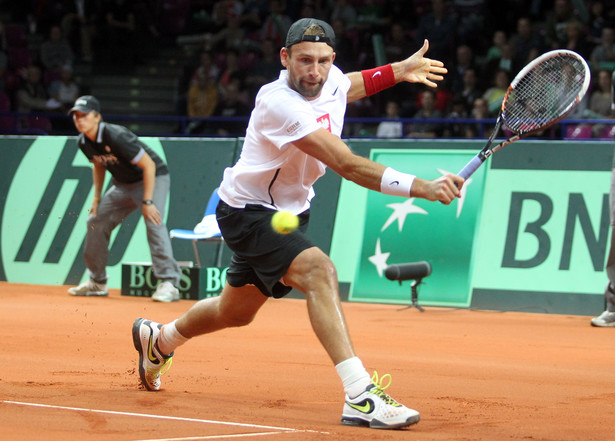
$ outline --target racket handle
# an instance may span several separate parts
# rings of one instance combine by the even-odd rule
[[[485,160],[483,156],[479,154],[474,157],[457,175],[463,178],[467,179],[478,169]]]

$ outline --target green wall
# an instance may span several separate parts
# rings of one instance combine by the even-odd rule
[[[388,264],[428,260],[432,267],[432,273],[419,288],[419,304],[589,315],[598,313],[604,309],[603,291],[606,284],[604,268],[609,237],[608,195],[614,145],[610,142],[519,141],[497,153],[471,177],[472,181],[467,183],[465,197],[447,206],[423,200],[410,201],[367,191],[345,180],[342,185],[331,250],[341,281],[347,283],[350,300],[410,304],[410,282],[400,284],[385,279],[381,269]],[[444,171],[458,172],[483,145],[482,141],[353,141],[349,143],[357,152],[366,145],[373,147],[370,154],[377,161],[429,179],[437,178]]]
[[[422,200],[411,201],[367,191],[328,171],[317,184],[309,233],[319,247],[329,253],[337,266],[344,300],[409,304],[410,282],[399,284],[383,278],[383,265],[428,259],[434,271],[419,289],[419,304],[584,314],[598,313],[603,309],[604,268],[608,239],[608,192],[614,146],[609,142],[520,141],[495,154],[473,177],[463,201],[456,201],[449,206]],[[85,220],[92,196],[91,168],[76,146],[76,137],[0,137],[3,172],[0,176],[0,280],[22,283],[72,285],[84,280],[85,269],[81,253],[85,232]],[[211,190],[219,184],[224,168],[233,164],[241,148],[241,139],[142,138],[167,160],[172,182],[166,222],[168,228],[191,228],[200,221]],[[481,140],[349,140],[349,147],[358,154],[431,180],[447,171],[458,172],[483,144]],[[111,288],[120,288],[122,262],[150,262],[144,226],[136,212],[113,234],[109,268]],[[191,243],[175,240],[173,244],[177,260],[194,260]],[[205,266],[214,264],[216,245],[200,244],[201,257]],[[227,263],[230,255],[226,249],[223,263]]]

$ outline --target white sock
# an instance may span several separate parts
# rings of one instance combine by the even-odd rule
[[[358,357],[354,356],[336,365],[335,367],[342,381],[345,393],[351,398],[354,398],[364,392],[371,383],[371,378]]]
[[[177,330],[176,325],[176,320],[168,324],[162,326],[157,343],[158,344],[158,348],[162,353],[166,355],[171,353],[178,347],[190,339],[185,337]]]

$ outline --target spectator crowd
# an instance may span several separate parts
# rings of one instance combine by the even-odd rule
[[[450,72],[436,90],[428,90],[400,84],[376,97],[349,104],[347,116],[357,118],[382,118],[382,124],[347,124],[345,136],[420,137],[483,137],[485,125],[463,124],[457,120],[494,118],[511,79],[524,65],[543,52],[557,48],[575,50],[587,60],[594,74],[587,97],[569,118],[612,118],[610,102],[611,73],[615,70],[615,0],[591,1],[557,0],[299,0],[37,0],[24,1],[0,0],[5,15],[0,20],[0,110],[27,112],[64,112],[74,99],[88,90],[88,84],[76,84],[73,73],[76,64],[90,64],[93,72],[124,71],[143,63],[162,45],[195,54],[177,79],[177,114],[193,118],[185,133],[241,137],[259,87],[277,78],[281,67],[278,54],[290,25],[300,17],[315,17],[330,22],[337,35],[335,64],[348,73],[405,58],[416,51],[426,38],[431,45],[426,56],[443,61]],[[23,118],[18,123],[21,128],[41,126],[40,118]],[[41,36],[42,43],[34,52],[27,42],[32,33]],[[590,137],[600,137],[609,126],[592,126]]]

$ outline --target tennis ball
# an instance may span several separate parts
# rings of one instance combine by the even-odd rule
[[[287,234],[291,233],[296,230],[299,225],[299,217],[288,211],[278,211],[272,216],[271,223],[272,227],[277,233],[282,234]]]

